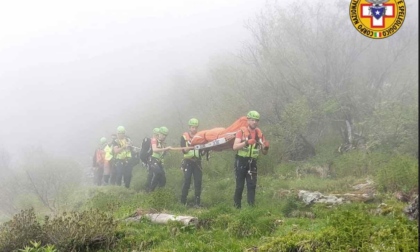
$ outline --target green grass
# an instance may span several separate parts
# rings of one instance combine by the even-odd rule
[[[296,195],[299,190],[319,191],[323,193],[340,192],[347,192],[354,183],[363,181],[363,177],[343,176],[345,177],[323,179],[312,176],[305,176],[300,179],[278,176],[285,172],[293,172],[296,164],[283,164],[274,168],[274,172],[266,175],[259,175],[257,187],[256,207],[246,206],[246,189],[243,195],[243,208],[239,210],[233,207],[233,195],[235,188],[233,169],[225,161],[222,166],[215,165],[221,162],[221,157],[208,163],[204,162],[203,177],[202,208],[193,208],[193,184],[191,187],[187,207],[179,203],[183,179],[183,175],[176,165],[166,164],[167,186],[152,193],[144,193],[147,173],[143,167],[134,167],[132,189],[114,186],[102,187],[86,187],[78,189],[69,199],[68,210],[82,211],[95,208],[119,220],[115,236],[117,241],[115,247],[107,251],[243,251],[257,247],[263,251],[411,251],[418,246],[418,223],[407,220],[402,211],[406,204],[392,199],[390,194],[383,194],[379,197],[390,207],[386,215],[375,215],[377,203],[368,204],[360,203],[345,204],[340,206],[328,207],[324,205],[307,206],[298,200]],[[154,209],[168,213],[195,216],[199,218],[199,225],[195,227],[185,227],[175,222],[165,225],[158,225],[144,219],[138,222],[126,222],[122,220],[133,214],[138,209]],[[226,159],[231,156],[223,155]]]

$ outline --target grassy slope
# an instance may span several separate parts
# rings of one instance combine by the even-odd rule
[[[417,223],[407,221],[400,216],[404,204],[393,201],[386,201],[390,206],[390,214],[386,216],[377,216],[373,214],[379,202],[368,204],[348,204],[344,206],[330,208],[323,206],[306,207],[293,196],[285,196],[278,192],[284,189],[293,190],[304,189],[325,192],[336,192],[345,191],[357,180],[352,177],[345,177],[337,180],[308,177],[298,180],[293,179],[287,180],[279,177],[275,170],[274,175],[258,176],[257,205],[254,209],[246,206],[246,191],[243,196],[243,210],[237,210],[233,208],[234,177],[232,169],[228,166],[215,166],[215,161],[204,166],[202,201],[204,208],[198,209],[181,205],[179,200],[182,184],[182,173],[178,168],[167,169],[167,184],[164,190],[159,190],[149,195],[142,191],[145,183],[147,174],[144,168],[136,166],[131,190],[116,187],[86,188],[74,194],[78,196],[73,205],[75,210],[95,208],[108,212],[118,219],[123,219],[132,214],[137,208],[148,209],[152,208],[175,214],[197,216],[200,220],[200,227],[183,227],[176,223],[168,225],[156,225],[146,221],[135,223],[120,222],[119,227],[119,243],[112,251],[243,251],[248,248],[259,247],[264,251],[296,251],[300,246],[308,251],[325,251],[334,248],[330,251],[352,251],[374,251],[410,251],[418,246]],[[193,190],[190,189],[189,200],[192,205]],[[386,200],[387,196],[380,196]]]

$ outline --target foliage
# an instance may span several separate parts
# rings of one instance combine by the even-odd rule
[[[348,209],[345,208],[340,211],[335,211],[328,219],[329,226],[317,232],[310,232],[303,230],[297,230],[290,232],[284,236],[275,238],[270,242],[261,246],[258,251],[341,251],[415,251],[418,246],[418,231],[415,223],[410,223],[404,216],[399,216],[392,220],[383,223],[379,222],[374,225],[375,221],[362,209],[355,207]]]
[[[371,175],[375,175],[386,163],[389,159],[389,154],[385,153],[377,152],[371,153],[363,151],[358,150],[354,150],[343,154],[333,160],[332,165],[332,172],[334,176],[339,178],[348,176],[361,177],[365,177]]]
[[[22,250],[19,251],[24,252],[57,252],[57,251],[53,245],[41,246],[41,243],[37,242],[32,242],[31,240],[31,246],[24,247],[26,248]]]
[[[303,208],[303,206],[302,202],[299,202],[296,196],[297,195],[289,195],[291,196],[287,196],[280,206],[280,211],[286,216],[290,216],[291,213],[296,210],[299,209]]]
[[[235,57],[225,56],[211,61],[208,77],[177,77],[172,88],[166,88],[159,93],[159,99],[166,102],[155,104],[154,111],[166,111],[158,115],[147,115],[132,121],[133,139],[142,137],[143,132],[150,132],[149,125],[165,125],[172,129],[166,144],[176,146],[190,116],[197,115],[200,121],[200,130],[216,127],[226,127],[249,110],[258,110],[261,114],[260,127],[271,144],[269,154],[258,159],[259,172],[255,207],[245,206],[240,210],[233,208],[232,198],[235,187],[233,168],[234,152],[211,153],[210,162],[203,161],[203,174],[202,209],[189,208],[178,203],[183,179],[179,168],[182,152],[170,152],[164,162],[168,180],[166,187],[149,194],[144,193],[147,171],[138,164],[133,171],[132,190],[114,186],[73,190],[80,180],[80,167],[72,161],[51,156],[37,150],[28,153],[24,167],[25,172],[1,185],[0,200],[8,204],[1,211],[10,215],[16,208],[33,207],[39,212],[47,210],[59,216],[39,224],[33,210],[23,211],[0,228],[0,251],[42,249],[41,244],[54,244],[54,249],[66,251],[231,251],[257,250],[264,251],[416,251],[418,244],[417,223],[408,221],[401,213],[404,203],[390,203],[383,215],[375,216],[377,204],[350,204],[338,207],[305,206],[295,197],[298,190],[346,193],[357,180],[373,177],[381,192],[407,191],[418,185],[418,142],[418,81],[418,63],[413,55],[418,51],[416,33],[409,32],[397,39],[391,38],[374,46],[363,39],[345,32],[336,33],[348,19],[341,1],[323,1],[307,2],[303,1],[289,5],[271,4],[246,25],[253,37]],[[175,214],[199,216],[199,227],[185,227],[174,221],[165,226],[156,225],[144,219],[137,223],[115,222],[113,218],[122,219],[133,214],[137,208],[165,211]],[[9,167],[8,157],[0,154],[0,167]],[[328,176],[317,174],[318,168],[326,170]],[[80,211],[59,214],[68,209]],[[188,93],[188,99],[178,99]],[[326,39],[326,34],[337,34]]]
[[[41,149],[31,149],[24,153],[24,157],[25,183],[25,189],[36,195],[41,203],[52,212],[57,212],[65,209],[66,197],[60,198],[63,196],[67,196],[69,192],[73,190],[80,182],[82,174],[80,165],[72,160],[56,157],[46,153]]]
[[[418,160],[414,158],[407,156],[395,156],[380,170],[378,172],[376,179],[378,183],[378,186],[381,191],[388,192],[403,191],[407,192],[418,186]]]
[[[91,210],[91,211],[63,213],[62,215],[52,219],[46,218],[43,226],[49,243],[56,245],[58,249],[66,251],[89,251],[89,249],[98,248],[109,248],[115,241],[115,232],[116,224],[112,217],[108,217],[106,213],[101,212],[97,210]]]
[[[30,245],[30,241],[41,241],[44,237],[43,230],[41,226],[36,217],[35,213],[33,209],[26,209],[28,210],[23,210],[18,214],[15,215],[12,220],[3,224],[0,228],[0,251],[5,252],[14,251],[20,248]]]
[[[415,156],[418,156],[418,105],[409,104],[399,101],[386,101],[378,105],[370,122],[372,131],[370,138],[369,147],[378,150],[392,150],[397,153],[401,154],[404,153]],[[414,101],[417,99],[411,99]]]
[[[84,211],[79,213],[77,212],[64,213],[54,218],[45,217],[45,223],[42,225],[36,218],[33,209],[23,210],[23,211],[15,216],[13,220],[4,224],[1,228],[0,239],[0,251],[14,251],[21,248],[25,248],[25,251],[52,251],[56,248],[61,251],[89,251],[93,249],[104,248],[110,248],[115,241],[116,222],[105,213],[97,210]],[[54,247],[48,246],[42,249],[39,244],[31,241],[38,241],[42,243],[54,245]],[[33,248],[27,247],[32,243]]]

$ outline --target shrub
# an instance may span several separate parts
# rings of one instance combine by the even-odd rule
[[[285,251],[290,252],[331,251],[417,251],[418,245],[418,232],[416,223],[408,221],[404,216],[400,216],[393,220],[386,222],[376,222],[362,208],[352,206],[347,209],[344,207],[337,209],[329,218],[329,226],[319,231],[310,232],[297,230],[290,232],[283,236],[275,238],[271,241],[261,246],[258,251]]]
[[[59,250],[68,251],[88,251],[93,248],[105,248],[109,249],[111,245],[115,242],[115,236],[116,224],[112,217],[109,217],[104,213],[97,210],[92,210],[79,213],[77,212],[64,213],[60,216],[53,219],[45,218],[45,223],[43,227],[48,243],[56,245]]]
[[[60,251],[89,251],[93,249],[103,248],[108,249],[112,246],[115,241],[115,236],[116,224],[112,218],[97,210],[86,211],[79,213],[75,212],[65,213],[52,219],[45,217],[45,224],[41,225],[36,219],[33,209],[28,209],[14,216],[13,220],[6,223],[0,228],[0,251],[4,252],[16,251],[24,247],[26,251],[40,252],[47,251],[52,251],[56,248]],[[41,247],[40,243],[55,245],[53,246]],[[32,247],[28,246],[32,243]]]
[[[332,170],[333,174],[337,177],[343,177],[348,176],[361,177],[369,175],[375,175],[389,160],[389,155],[386,153],[369,153],[358,150],[345,153],[334,160],[332,164]]]
[[[288,195],[282,203],[280,207],[281,212],[286,216],[290,216],[290,215],[293,211],[303,207],[303,203],[299,201],[296,195],[290,195],[289,197]]]
[[[378,185],[378,189],[384,192],[392,192],[401,190],[406,192],[414,188],[412,187],[418,186],[418,160],[414,158],[407,156],[395,156],[390,160],[388,164],[379,171],[376,178]]]
[[[22,210],[20,213],[15,215],[12,220],[3,224],[0,228],[0,252],[4,252],[15,251],[26,246],[30,245],[30,241],[42,241],[44,237],[43,236],[42,228],[39,222],[37,221],[35,213],[33,208],[31,208],[26,210]]]

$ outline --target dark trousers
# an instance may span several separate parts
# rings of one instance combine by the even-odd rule
[[[148,164],[147,165],[147,170],[148,172],[146,184],[146,192],[150,192],[151,188],[151,184],[153,176],[153,172],[150,166],[152,165]]]
[[[164,187],[166,184],[166,177],[164,169],[162,164],[161,161],[154,158],[151,158],[151,160],[149,164],[149,169],[151,170],[152,174],[151,176],[150,187],[148,191],[150,192],[154,191],[157,186],[162,187]]]
[[[116,183],[119,187],[122,183],[122,180],[124,180],[125,187],[128,188],[129,188],[131,180],[132,174],[132,167],[129,162],[128,162],[124,160],[116,160],[115,166],[116,174]]]
[[[113,182],[113,184],[115,184],[116,178],[116,174],[114,164],[114,159],[110,159],[108,166],[109,164],[108,170],[109,168],[108,174],[103,176],[104,180],[104,184],[107,185],[108,185]],[[114,171],[114,175],[112,179],[112,174]],[[104,172],[106,169],[105,167]],[[111,177],[111,182],[110,180]]]
[[[236,208],[241,208],[242,193],[243,193],[245,181],[247,185],[247,199],[249,206],[253,206],[255,202],[255,193],[257,181],[257,170],[256,159],[246,158],[241,157],[236,155],[235,161],[235,165],[236,187],[234,197],[234,204]]]
[[[103,177],[104,169],[103,167],[95,167],[97,169],[94,172],[94,184],[98,186],[102,185],[102,181]]]
[[[182,204],[186,204],[188,194],[191,182],[191,177],[193,176],[194,177],[195,199],[195,203],[196,205],[200,205],[201,188],[202,180],[202,172],[201,161],[196,159],[192,160],[184,159],[182,164],[181,166],[183,170],[184,174],[184,182],[182,190],[181,201]]]
[[[116,162],[115,161],[111,167],[110,179],[110,183],[111,185],[115,185],[117,180]]]

